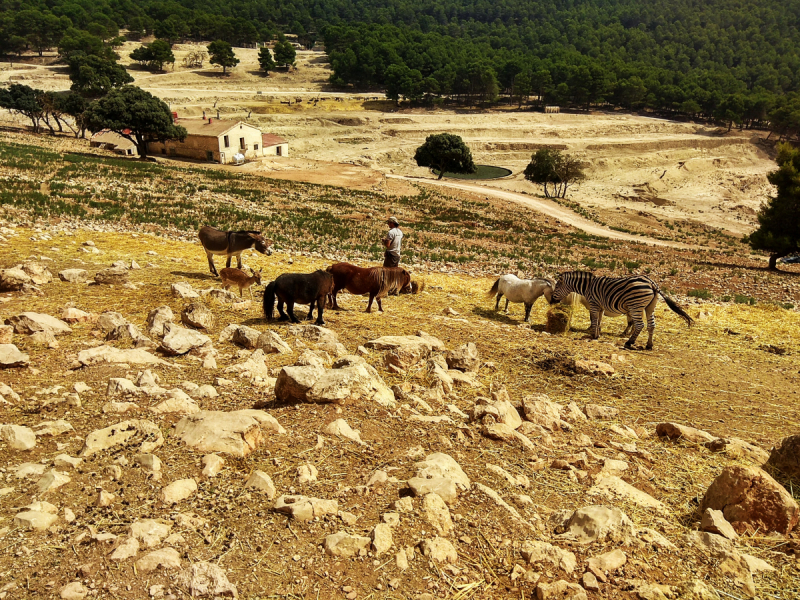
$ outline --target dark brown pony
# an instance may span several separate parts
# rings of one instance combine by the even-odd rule
[[[337,263],[327,268],[327,272],[333,274],[334,288],[330,299],[332,307],[338,311],[339,307],[337,299],[338,292],[344,289],[355,295],[364,295],[369,294],[369,301],[365,312],[370,313],[373,301],[377,299],[378,310],[382,312],[381,299],[391,294],[416,292],[416,284],[412,285],[411,280],[411,274],[403,268],[397,267],[393,268],[383,267],[362,268],[349,263]]]
[[[325,271],[318,270],[310,274],[291,273],[283,274],[267,285],[264,293],[263,304],[264,313],[267,320],[272,320],[276,298],[281,321],[289,320],[294,323],[300,323],[294,312],[294,304],[309,304],[308,320],[312,318],[315,304],[318,310],[316,325],[324,326],[323,313],[327,298],[333,291],[333,277]],[[284,312],[284,304],[286,304],[286,312]]]

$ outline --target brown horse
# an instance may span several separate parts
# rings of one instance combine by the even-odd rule
[[[332,309],[340,310],[337,299],[338,292],[344,289],[355,295],[364,295],[369,294],[369,301],[365,312],[370,313],[373,301],[377,299],[378,310],[383,312],[381,299],[391,294],[416,292],[411,282],[411,274],[403,268],[388,268],[382,267],[362,268],[349,263],[337,263],[327,268],[327,272],[332,274],[334,279],[334,288],[330,298]]]

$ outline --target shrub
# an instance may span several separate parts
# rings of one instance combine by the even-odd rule
[[[687,292],[688,297],[694,297],[702,299],[708,299],[712,298],[711,292],[705,289],[692,289]]]

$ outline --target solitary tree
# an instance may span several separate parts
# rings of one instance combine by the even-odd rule
[[[231,44],[222,40],[218,40],[209,44],[207,48],[210,58],[209,62],[223,67],[223,74],[227,74],[227,68],[233,68],[240,62],[233,50]]]
[[[274,46],[274,57],[277,64],[287,66],[294,65],[296,57],[296,51],[293,45],[289,41],[284,39],[284,40],[276,42]]]
[[[169,108],[164,102],[138,87],[127,85],[121,88],[112,90],[108,95],[92,103],[85,112],[85,122],[89,130],[94,132],[106,129],[113,131],[126,138],[136,145],[139,155],[143,160],[147,155],[147,144],[151,142],[171,140],[185,140],[187,133],[186,129],[174,124]]]
[[[418,166],[432,168],[439,173],[438,179],[442,178],[445,172],[460,174],[466,174],[475,173],[477,169],[474,163],[470,150],[458,135],[446,134],[436,134],[428,136],[424,144],[417,148],[414,158]]]
[[[133,51],[130,55],[131,59],[145,65],[152,70],[162,70],[165,63],[174,63],[175,58],[170,45],[166,40],[157,39],[147,46],[141,46]]]
[[[263,47],[259,49],[258,61],[261,69],[267,74],[276,68],[276,63],[268,47]]]
[[[531,157],[531,161],[524,171],[525,178],[531,182],[543,185],[545,196],[565,198],[568,187],[584,179],[585,177],[579,160],[567,155],[562,154],[560,150],[548,148],[541,148]],[[548,189],[548,185],[553,185],[553,193]]]
[[[780,144],[776,161],[780,169],[769,174],[768,179],[777,189],[777,194],[761,206],[758,216],[759,228],[744,239],[754,249],[770,252],[769,269],[776,270],[778,259],[794,253],[800,253],[800,150],[788,144]]]

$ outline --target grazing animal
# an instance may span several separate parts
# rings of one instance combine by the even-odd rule
[[[499,304],[502,297],[506,298],[505,312],[508,313],[508,302],[523,303],[525,308],[525,322],[529,322],[530,314],[533,304],[542,294],[549,303],[555,283],[551,280],[538,278],[529,280],[521,279],[512,274],[501,276],[494,284],[487,294],[490,298],[496,294],[496,302],[495,311],[499,310]]]
[[[275,301],[277,297],[277,306],[281,321],[289,320],[294,323],[300,323],[294,314],[294,304],[309,304],[310,308],[307,319],[312,319],[315,304],[318,310],[315,325],[324,325],[323,312],[328,295],[333,292],[334,282],[332,275],[326,271],[318,270],[310,274],[288,273],[280,275],[277,279],[269,283],[266,287],[263,299],[263,307],[266,320],[272,320]],[[284,312],[284,302],[286,306],[286,312]]]
[[[585,297],[589,304],[591,324],[590,333],[593,339],[599,338],[603,314],[613,316],[627,315],[629,323],[626,334],[632,322],[632,334],[625,344],[625,348],[632,349],[635,342],[644,327],[644,316],[646,313],[649,338],[645,349],[649,350],[653,348],[653,336],[655,328],[654,310],[660,294],[671,310],[685,320],[688,326],[692,325],[693,319],[678,305],[663,293],[655,282],[643,275],[636,275],[618,278],[610,277],[596,277],[591,273],[579,271],[563,273],[557,281],[550,300],[551,305],[560,302],[571,293],[576,293]]]
[[[393,293],[417,293],[411,283],[411,275],[406,269],[398,267],[379,267],[363,268],[347,263],[337,263],[327,268],[327,272],[333,275],[334,286],[331,296],[331,306],[336,310],[340,309],[337,299],[338,292],[345,289],[352,294],[359,295],[369,294],[369,301],[365,312],[370,313],[373,302],[376,298],[379,311],[383,312],[381,299]]]
[[[237,268],[242,269],[241,253],[246,249],[253,248],[258,252],[269,256],[272,252],[271,247],[272,241],[266,239],[257,231],[222,231],[209,226],[200,227],[198,236],[207,255],[210,270],[213,275],[218,275],[213,259],[213,255],[222,255],[227,256],[226,267],[230,269],[232,256],[237,257]]]
[[[225,268],[220,271],[220,275],[222,282],[222,287],[227,290],[231,287],[235,286],[239,287],[240,297],[242,297],[244,288],[249,289],[251,297],[253,297],[252,288],[252,284],[261,285],[261,275],[263,268],[256,271],[251,268],[252,276],[248,277],[246,273],[240,269],[230,268]]]

